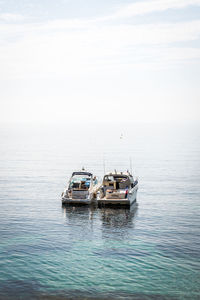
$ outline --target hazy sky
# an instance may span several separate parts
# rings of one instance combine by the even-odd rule
[[[95,120],[172,121],[191,121],[200,119],[200,0],[83,0],[0,0],[0,121],[31,121],[61,121],[78,119],[85,120]]]

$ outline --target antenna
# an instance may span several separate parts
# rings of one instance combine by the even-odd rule
[[[105,158],[103,154],[103,164],[104,176],[105,174]]]
[[[130,170],[132,176],[132,160],[130,156],[129,160],[130,164]]]

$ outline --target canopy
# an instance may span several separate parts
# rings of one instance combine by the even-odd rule
[[[74,172],[73,171],[72,176],[79,175],[86,175],[91,177],[92,175],[92,173],[81,171],[79,172]]]

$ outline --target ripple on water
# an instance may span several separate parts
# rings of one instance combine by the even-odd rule
[[[23,300],[27,299],[31,299],[68,300],[83,300],[81,299],[90,300],[106,300],[110,299],[112,300],[117,299],[122,300],[124,299],[129,300],[175,300],[178,299],[174,296],[166,296],[158,294],[154,294],[136,293],[129,293],[121,291],[103,292],[99,292],[93,289],[86,291],[78,289],[76,290],[57,290],[56,292],[52,291],[44,291],[43,287],[39,282],[34,280],[24,281],[15,280],[11,281],[5,281],[1,283],[0,290],[0,299],[11,300],[19,299]]]
[[[199,161],[199,137],[194,139],[194,129],[188,134],[177,131],[174,139],[175,129],[167,132],[149,125],[142,129],[131,125],[126,128],[127,138],[124,145],[116,139],[111,139],[105,127],[105,135],[95,126],[88,129],[86,134],[82,134],[82,127],[77,129],[75,140],[74,129],[60,128],[56,132],[49,129],[42,133],[42,127],[35,131],[29,128],[6,130],[0,137],[0,161],[1,165],[0,172],[0,299],[145,299],[198,299],[200,294],[200,284],[199,271],[200,267],[199,242],[200,213],[199,206],[199,184],[200,180]],[[129,156],[134,158],[134,168],[139,176],[138,206],[133,210],[121,209],[99,209],[95,207],[61,207],[60,195],[73,169],[82,167],[82,162],[97,174],[103,173],[102,153],[104,153],[110,168],[126,169]],[[116,127],[121,132],[121,125],[115,125],[113,132],[116,133]]]

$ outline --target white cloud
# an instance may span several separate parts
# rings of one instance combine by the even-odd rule
[[[199,40],[200,34],[200,20],[194,21],[172,23],[138,24],[128,25],[124,22],[117,22],[117,18],[125,18],[136,15],[165,10],[171,8],[180,8],[192,5],[199,5],[200,0],[166,1],[152,1],[138,2],[121,8],[107,18],[110,22],[103,22],[106,18],[90,19],[76,19],[66,20],[62,19],[51,21],[33,23],[17,22],[17,17],[4,15],[4,21],[0,25],[0,79],[8,84],[7,89],[3,87],[5,100],[4,104],[6,112],[4,120],[9,113],[9,107],[14,107],[11,118],[29,119],[32,111],[32,118],[53,118],[55,111],[64,119],[67,111],[67,118],[77,113],[76,107],[79,107],[78,116],[83,116],[83,112],[87,116],[96,118],[96,111],[92,108],[95,102],[99,107],[99,114],[109,119],[114,106],[116,115],[112,118],[121,117],[121,103],[125,100],[132,108],[134,103],[135,118],[139,120],[156,118],[159,113],[161,120],[165,115],[166,106],[163,106],[163,101],[174,101],[179,96],[179,103],[185,95],[182,91],[187,89],[184,84],[179,89],[174,85],[171,90],[166,88],[164,94],[162,88],[158,91],[158,87],[154,88],[154,84],[161,78],[151,79],[159,69],[160,75],[170,68],[177,71],[178,67],[190,66],[200,64],[200,51],[198,47],[192,47],[191,41]],[[189,92],[193,92],[192,97],[196,99],[200,93],[193,88],[188,88]],[[151,111],[152,104],[148,104],[150,95],[154,107]],[[103,101],[107,108],[107,112],[100,104]],[[168,118],[170,118],[171,106],[168,106]],[[165,79],[160,81],[163,86],[167,86]],[[144,112],[144,106],[152,113]],[[128,113],[131,120],[132,114],[131,108]],[[10,88],[10,81],[15,88]],[[59,99],[60,107],[55,99]],[[41,111],[41,101],[44,107]],[[90,107],[87,112],[84,107]],[[183,41],[185,46],[180,46]],[[139,72],[141,77],[137,79]],[[187,104],[184,111],[187,112]],[[1,89],[1,99],[3,99],[2,93]],[[13,104],[16,98],[17,103]],[[155,113],[155,108],[159,111]],[[19,115],[14,112],[18,111]]]
[[[199,6],[200,4],[200,0],[154,0],[150,1],[144,1],[138,2],[131,4],[122,6],[112,14],[104,18],[105,19],[110,19],[125,18],[134,16],[147,14],[155,12],[159,12],[164,11],[170,9],[179,9],[184,8],[190,6]]]
[[[3,21],[8,23],[13,22],[17,22],[24,21],[25,19],[25,17],[24,16],[20,14],[7,13],[3,13],[1,14],[0,15],[0,21]]]
[[[39,26],[20,26],[18,33],[15,30],[15,35],[19,35],[23,32],[22,36],[19,39],[11,41],[12,33],[16,28],[16,26],[3,26],[3,31],[8,30],[11,39],[0,46],[0,59],[1,77],[16,77],[39,76],[44,77],[61,76],[76,74],[83,74],[95,69],[100,69],[117,68],[129,64],[135,64],[138,68],[141,63],[142,69],[145,64],[147,69],[154,64],[157,69],[159,63],[161,68],[172,67],[174,63],[183,63],[195,59],[199,60],[200,56],[200,51],[191,47],[178,48],[173,46],[173,42],[188,42],[199,38],[200,34],[200,21],[185,22],[173,24],[123,25],[110,25],[88,27],[75,30],[51,31],[55,22]],[[58,27],[56,23],[55,29]]]

